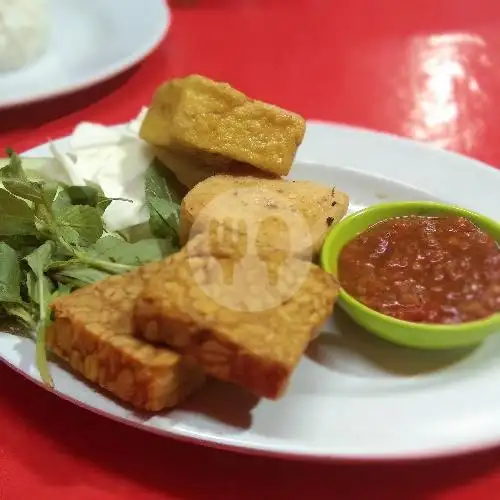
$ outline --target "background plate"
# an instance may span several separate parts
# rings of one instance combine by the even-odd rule
[[[41,58],[30,66],[13,72],[0,74],[0,109],[16,105],[45,99],[72,92],[97,83],[124,71],[143,59],[158,46],[167,32],[170,22],[170,11],[163,0],[50,0],[53,30],[50,48]]]
[[[256,399],[235,387],[214,382],[198,393],[185,405],[168,413],[153,416],[137,413],[98,392],[59,366],[52,367],[57,392],[60,396],[107,416],[153,432],[209,445],[247,452],[293,457],[324,459],[376,459],[417,458],[460,453],[500,444],[500,336],[495,336],[476,349],[445,352],[421,352],[391,345],[364,332],[337,309],[321,335],[309,348],[293,378],[286,396],[277,402]],[[500,188],[500,173],[477,161],[400,138],[353,128],[310,122],[291,177],[334,184],[351,195],[351,212],[383,200],[439,199],[468,207],[496,219],[500,219],[500,204],[496,201]],[[0,358],[35,382],[39,381],[34,365],[34,347],[31,341],[0,333]],[[45,145],[28,152],[32,156],[46,156],[49,152]],[[67,140],[61,140],[58,145],[67,147]]]

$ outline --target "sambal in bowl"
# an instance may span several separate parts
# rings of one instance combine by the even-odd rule
[[[382,338],[405,346],[428,349],[441,349],[469,346],[479,343],[489,335],[500,331],[500,224],[480,214],[463,208],[436,202],[394,202],[376,205],[353,214],[339,222],[328,234],[321,252],[321,263],[324,269],[337,277],[342,286],[338,302],[356,322]]]

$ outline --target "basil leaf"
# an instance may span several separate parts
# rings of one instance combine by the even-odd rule
[[[51,241],[47,241],[27,256],[24,258],[30,268],[26,277],[26,282],[29,299],[34,303],[38,305],[38,320],[36,328],[36,360],[41,379],[49,386],[53,386],[47,359],[46,338],[46,330],[50,324],[50,312],[49,305],[53,289],[53,285],[50,279],[44,274],[51,262],[55,248],[55,244]]]
[[[172,220],[178,218],[179,214],[179,207],[171,202],[170,200],[156,197],[153,197],[148,200],[149,208],[156,214],[161,218],[162,222],[166,224],[172,228],[174,228]]]
[[[31,252],[40,245],[40,241],[36,236],[32,235],[12,235],[14,236],[4,237],[3,241],[7,244],[13,249],[17,251],[19,256],[23,257]]]
[[[128,244],[129,246],[126,258],[122,259],[121,263],[126,264],[132,264],[141,265],[153,261],[161,260],[171,254],[176,253],[179,249],[171,240],[151,238],[138,241],[138,242]]]
[[[21,285],[21,272],[19,263],[16,252],[4,242],[0,242],[0,302],[7,303],[20,303],[21,301],[20,289]]]
[[[64,189],[72,205],[87,205],[98,209],[101,214],[102,215],[113,200],[130,201],[122,198],[110,198],[106,197],[100,186],[87,180],[87,185],[83,186],[70,186]]]
[[[114,198],[110,198],[106,197],[101,187],[97,184],[90,181],[86,181],[88,189],[93,189],[95,193],[94,201],[92,205],[100,210],[101,214],[103,214],[108,206],[110,205]],[[120,198],[115,198],[118,200],[123,200]],[[126,200],[122,199],[125,201],[130,201]]]
[[[139,266],[152,261],[159,260],[179,250],[173,245],[171,241],[164,239],[157,239],[153,238],[145,239],[132,243],[124,241],[114,236],[108,235],[99,240],[94,246],[89,249],[90,255],[100,259],[106,259],[112,262],[127,265]]]
[[[60,282],[78,288],[100,281],[110,276],[108,273],[92,268],[87,268],[89,267],[75,265],[71,267],[61,270],[54,274],[55,279]]]
[[[55,196],[52,203],[52,210],[55,216],[64,213],[64,210],[71,206],[72,206],[71,198],[65,189],[58,191]]]
[[[43,305],[44,303],[49,302],[54,287],[51,280],[43,274],[38,277],[34,271],[28,271],[26,278],[26,283],[29,299],[34,303],[39,305]]]
[[[50,298],[50,302],[51,302],[55,299],[63,296],[68,295],[72,292],[73,288],[71,285],[63,283],[58,283],[57,287],[52,294]]]
[[[7,154],[9,158],[7,165],[0,170],[0,175],[2,179],[17,179],[26,180],[27,178],[22,166],[21,158],[11,149],[7,149]]]
[[[0,189],[0,236],[29,235],[35,235],[37,232],[34,221],[34,213],[32,208],[25,202],[3,189]]]
[[[115,233],[124,240],[128,242],[135,242],[143,239],[147,239],[152,237],[150,227],[149,220],[144,223],[140,223],[130,227],[125,228]]]
[[[101,236],[103,232],[103,221],[100,213],[96,208],[84,205],[76,205],[69,207],[61,213],[57,215],[56,221],[59,232],[66,242],[73,245],[88,246],[96,242]]]
[[[153,161],[147,170],[145,176],[145,199],[150,215],[150,227],[152,235],[159,238],[170,238],[174,237],[178,234],[179,226],[180,197],[170,188],[165,177],[160,173],[161,167],[159,167],[157,162]]]
[[[51,262],[55,246],[51,240],[46,242],[29,254],[24,259],[28,264],[30,268],[26,277],[28,294],[32,302],[41,305],[48,302],[53,289],[52,281],[44,274]]]
[[[19,197],[29,201],[38,202],[42,201],[42,188],[40,183],[31,181],[29,180],[24,171],[22,166],[21,159],[11,150],[8,152],[9,156],[9,161],[7,165],[0,170],[0,178],[6,190]]]
[[[183,197],[179,191],[178,187],[182,188],[174,175],[167,169],[156,159],[154,159],[149,166],[145,174],[145,190],[146,196],[156,197],[167,199],[176,205],[180,205]]]
[[[27,305],[23,303],[2,303],[2,308],[6,315],[7,315],[22,323],[27,329],[21,333],[26,334],[31,338],[34,339],[34,331],[36,327],[36,324],[31,312],[28,309]]]
[[[11,193],[18,197],[36,203],[40,203],[44,201],[43,194],[43,190],[41,184],[33,182],[27,180],[11,179],[13,180],[3,180],[3,184],[5,188]]]
[[[40,278],[47,269],[52,261],[52,257],[55,249],[55,244],[51,241],[46,241],[34,251],[25,257],[25,259],[31,269],[35,274],[37,278]]]
[[[42,282],[39,280],[39,292],[38,296],[40,300],[39,305],[39,319],[37,324],[35,333],[36,337],[35,349],[36,361],[37,367],[42,381],[51,388],[54,386],[49,367],[47,357],[46,332],[51,323],[51,313],[49,305],[50,301],[50,295],[43,289]]]
[[[89,253],[94,257],[113,261],[116,255],[119,255],[123,248],[126,248],[127,242],[116,236],[112,235],[105,235],[98,240],[89,250]]]
[[[49,207],[52,205],[58,194],[59,188],[59,184],[55,182],[48,182],[43,184],[42,191],[42,195],[44,203]]]
[[[26,281],[26,286],[28,297],[33,303],[38,304],[39,302],[38,297],[37,282],[37,278],[34,272],[30,270],[28,270],[25,277]]]
[[[94,186],[70,186],[65,189],[65,191],[68,195],[70,200],[73,205],[86,205],[96,207],[99,199],[99,192]]]

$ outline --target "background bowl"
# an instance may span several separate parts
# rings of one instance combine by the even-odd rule
[[[364,305],[341,288],[338,300],[339,305],[359,324],[376,335],[394,343],[410,347],[426,349],[443,349],[470,346],[479,343],[492,333],[500,333],[500,312],[484,319],[476,321],[451,325],[416,323],[396,319],[376,311]],[[428,216],[448,214],[466,217],[477,226],[500,242],[500,224],[478,213],[454,206],[436,202],[394,202],[376,205],[355,213],[342,220],[328,233],[321,251],[321,265],[327,271],[338,277],[338,258],[343,247],[360,233],[377,222],[393,217],[413,215]]]

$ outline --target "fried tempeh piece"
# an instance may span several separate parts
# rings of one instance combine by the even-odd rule
[[[243,386],[260,396],[276,399],[282,394],[292,373],[308,344],[331,313],[339,287],[334,277],[309,262],[285,256],[271,247],[259,247],[257,256],[246,253],[248,243],[242,235],[231,234],[221,240],[212,231],[196,237],[179,253],[163,261],[160,268],[146,284],[136,303],[135,314],[136,334],[150,341],[164,343],[181,352],[193,356],[209,375]]]
[[[200,75],[192,75],[184,78],[173,79],[160,86],[155,92],[150,106],[140,129],[140,136],[151,145],[166,148],[171,151],[183,151],[196,155],[200,161],[221,171],[227,171],[231,163],[244,163],[277,176],[288,175],[298,147],[302,142],[305,132],[305,120],[296,114],[266,103],[250,99],[244,94],[232,88],[229,84],[216,82]]]
[[[144,279],[162,267],[157,263],[151,263],[128,274],[111,277],[92,285],[87,286],[55,301],[51,305],[55,318],[47,333],[47,342],[52,351],[69,363],[71,367],[88,379],[139,409],[157,411],[177,405],[204,382],[203,371],[192,360],[164,348],[154,346],[133,336],[133,309],[136,298],[142,290]]]

